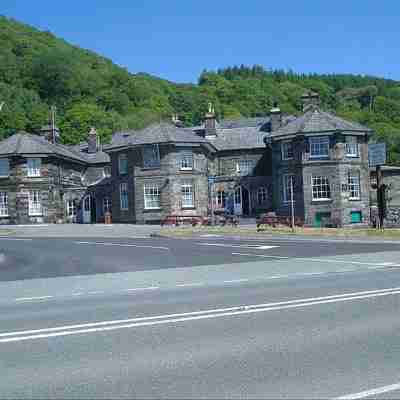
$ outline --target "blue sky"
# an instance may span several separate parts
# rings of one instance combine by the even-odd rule
[[[195,82],[203,69],[213,69],[236,64],[260,64],[267,68],[291,69],[297,72],[340,73],[354,73],[374,75],[400,80],[400,54],[399,50],[400,34],[400,2],[395,0],[278,0],[274,1],[262,0],[74,0],[60,2],[45,0],[1,0],[0,13],[44,30],[48,30],[72,43],[102,54],[132,72],[145,72],[177,82]]]

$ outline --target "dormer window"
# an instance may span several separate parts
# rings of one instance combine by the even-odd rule
[[[0,159],[0,178],[3,177],[9,177],[9,172],[10,174],[9,167],[9,159],[7,158],[5,159]]]
[[[310,158],[328,158],[329,156],[329,137],[327,136],[317,136],[315,137],[311,137],[309,138],[310,148]]]
[[[160,157],[159,148],[158,144],[155,144],[151,145],[146,145],[142,148],[143,164],[143,168],[159,168],[160,166]]]
[[[28,158],[27,162],[28,166],[28,177],[40,177],[41,175],[41,159],[39,158]]]
[[[290,141],[285,141],[287,142],[282,142],[281,146],[282,160],[289,160],[293,159],[293,143]]]
[[[359,157],[359,150],[358,145],[357,136],[346,136],[346,156],[349,157]]]
[[[191,151],[185,151],[180,154],[180,169],[183,170],[193,170],[193,152]]]

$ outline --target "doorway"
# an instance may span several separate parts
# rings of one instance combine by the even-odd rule
[[[93,211],[91,211],[95,208],[93,205],[93,200],[91,196],[90,195],[86,195],[83,200],[82,217],[82,221],[84,224],[88,224],[92,222],[92,217]]]

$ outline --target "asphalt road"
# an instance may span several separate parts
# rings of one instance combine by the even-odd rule
[[[0,299],[0,398],[331,398],[356,394],[357,398],[395,398],[400,392],[399,376],[400,354],[399,327],[400,283],[399,246],[390,245],[273,240],[266,242],[212,240],[132,239],[69,239],[1,240]]]

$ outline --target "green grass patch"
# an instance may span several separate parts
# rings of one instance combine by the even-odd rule
[[[160,235],[175,237],[188,237],[203,234],[211,234],[233,236],[242,236],[263,237],[273,235],[286,235],[316,237],[337,237],[360,238],[382,238],[387,239],[400,240],[400,229],[388,229],[380,230],[369,228],[360,229],[350,228],[302,228],[296,227],[294,231],[288,227],[275,227],[277,228],[268,227],[258,232],[255,226],[239,226],[238,227],[224,226],[190,227],[192,226],[182,227],[165,227],[160,230]]]

